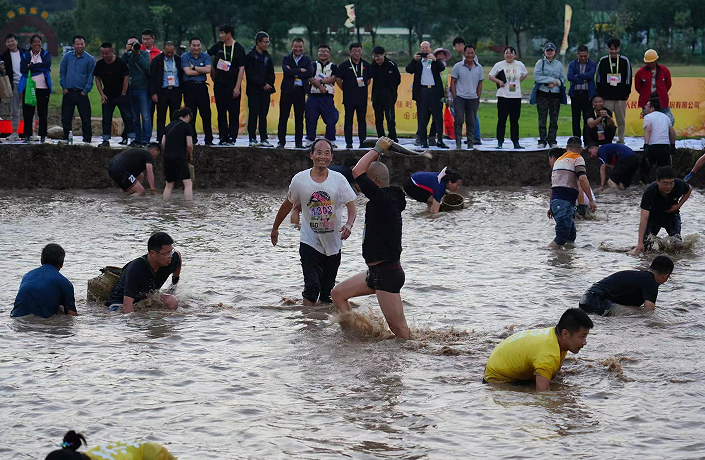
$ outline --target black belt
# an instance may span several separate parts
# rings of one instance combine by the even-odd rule
[[[588,90],[576,89],[575,92],[588,92]]]
[[[74,92],[81,92],[84,90],[80,89],[72,88],[71,89],[67,89],[67,91]]]
[[[186,81],[185,84],[206,84],[206,81]]]
[[[436,86],[434,85],[422,85],[421,88],[424,89],[432,89]]]
[[[166,87],[162,87],[162,90],[166,89],[168,90],[177,89],[180,87],[174,86],[170,86]]]

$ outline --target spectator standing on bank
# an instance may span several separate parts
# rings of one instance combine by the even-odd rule
[[[261,31],[256,34],[255,45],[246,55],[245,68],[247,79],[247,85],[246,90],[248,98],[248,107],[249,111],[248,122],[249,146],[273,147],[267,139],[267,116],[269,109],[271,94],[275,92],[274,86],[275,76],[273,63],[267,49],[270,42],[270,36],[265,32]],[[260,142],[257,142],[256,131],[259,125]]]
[[[431,47],[429,41],[424,41],[419,45],[419,50],[406,67],[406,72],[414,75],[412,90],[412,97],[417,104],[418,132],[422,148],[428,148],[428,136],[427,132],[429,119],[428,115],[430,110],[437,129],[437,141],[436,146],[440,148],[449,148],[443,141],[443,130],[442,99],[444,95],[444,90],[441,78],[441,73],[444,69],[443,65],[431,52]],[[456,111],[456,120],[458,115]]]
[[[596,62],[590,59],[588,49],[585,45],[580,45],[577,51],[577,59],[571,61],[568,67],[567,78],[571,82],[569,93],[571,100],[572,130],[573,136],[580,137],[582,136],[585,143],[588,141],[586,133],[582,133],[583,128],[587,132],[587,119],[593,114],[593,106],[591,100],[595,96],[596,92],[594,81],[594,77],[596,69]]]
[[[210,56],[206,53],[202,52],[202,43],[199,37],[191,37],[189,41],[189,52],[181,55],[181,64],[183,72],[183,93],[184,103],[192,112],[191,124],[193,132],[193,143],[197,144],[197,137],[195,125],[196,116],[200,110],[202,122],[202,127],[205,137],[205,145],[213,145],[213,137],[211,123],[211,115],[210,98],[207,85],[207,75],[211,73],[212,69]]]
[[[112,43],[103,43],[100,48],[102,59],[97,61],[94,72],[95,84],[101,98],[102,116],[102,135],[103,141],[100,146],[109,147],[112,131],[112,120],[115,107],[119,109],[128,138],[134,141],[135,134],[127,92],[129,85],[129,70],[127,64],[116,56]]]
[[[343,92],[343,104],[345,108],[344,129],[346,148],[353,149],[353,119],[357,113],[358,135],[359,141],[361,146],[366,137],[366,117],[368,101],[368,87],[371,76],[371,67],[369,63],[362,59],[362,47],[360,43],[352,43],[349,47],[350,58],[338,66],[336,72],[336,82]]]
[[[141,50],[147,51],[149,54],[149,60],[150,62],[162,52],[154,46],[155,40],[155,32],[151,29],[146,29],[141,32],[142,45]],[[150,119],[152,122],[155,118],[155,113],[156,103],[152,100],[150,100]],[[159,138],[157,141],[159,142]]]
[[[597,91],[604,99],[604,107],[612,111],[615,116],[617,124],[618,143],[624,143],[624,139],[626,123],[626,104],[631,92],[632,84],[632,70],[630,62],[626,56],[620,55],[620,39],[612,38],[607,43],[608,55],[601,58],[597,66],[596,79]]]
[[[283,79],[281,83],[280,110],[278,129],[278,148],[283,148],[286,144],[287,122],[293,105],[295,121],[295,148],[305,148],[303,144],[304,117],[306,102],[306,87],[308,80],[314,76],[314,68],[310,58],[303,53],[304,47],[304,40],[300,38],[295,38],[292,43],[292,53],[283,57],[282,62]]]
[[[38,134],[43,144],[47,135],[47,126],[49,98],[52,91],[51,72],[51,54],[42,48],[42,38],[35,34],[29,40],[30,46],[29,50],[22,52],[20,67],[21,76],[18,87],[23,103],[24,129],[24,141],[29,144],[33,131],[33,121],[35,110],[35,106],[24,103],[26,86],[29,72],[33,73],[31,77],[36,86],[35,92],[37,101],[36,108],[39,124]]]
[[[214,94],[216,105],[218,121],[219,145],[224,146],[233,145],[237,138],[239,129],[239,119],[241,100],[241,86],[245,70],[245,49],[241,44],[234,40],[234,28],[230,25],[222,25],[219,30],[220,41],[214,45],[208,50],[208,54],[213,57],[211,72],[211,77],[214,83]]]
[[[512,47],[506,47],[504,51],[504,60],[495,64],[489,73],[489,79],[497,85],[497,106],[498,114],[497,131],[498,149],[502,148],[505,137],[506,127],[506,121],[509,116],[510,122],[510,135],[514,149],[525,149],[519,143],[519,120],[521,112],[521,82],[527,77],[528,72],[524,64],[516,59],[516,50]]]
[[[8,33],[5,38],[6,51],[0,57],[0,61],[4,62],[0,66],[0,72],[5,72],[9,79],[12,90],[12,96],[9,101],[10,107],[10,115],[12,126],[12,133],[5,139],[9,142],[13,142],[19,140],[19,123],[22,104],[21,92],[18,90],[20,81],[22,76],[21,69],[22,53],[18,46],[17,36],[12,33]]]
[[[326,127],[325,134],[325,138],[333,144],[336,138],[336,124],[339,118],[339,113],[334,104],[334,96],[337,66],[330,61],[331,50],[327,44],[321,44],[318,48],[318,59],[314,64],[314,76],[309,80],[310,86],[310,93],[306,103],[306,134],[307,140],[312,144],[316,138],[316,129],[319,116],[322,118]]]
[[[651,48],[645,52],[644,57],[645,66],[638,70],[635,76],[634,84],[636,90],[639,94],[638,107],[643,108],[651,98],[658,98],[661,109],[660,111],[668,116],[673,126],[675,124],[675,120],[669,106],[669,97],[668,92],[672,85],[671,75],[669,70],[664,66],[657,63],[659,57],[657,52]]]
[[[567,104],[567,99],[565,93],[566,74],[562,63],[556,59],[556,46],[549,41],[544,47],[544,57],[537,62],[534,68],[535,88],[535,99],[530,102],[537,105],[538,112],[539,146],[546,147],[547,143],[553,148],[557,147],[556,137],[558,126],[558,118],[561,104]],[[550,117],[548,133],[546,131],[546,117]]]
[[[465,121],[468,143],[468,148],[471,148],[474,137],[474,132],[475,126],[474,122],[479,106],[479,97],[482,91],[482,82],[484,78],[482,67],[475,63],[475,49],[473,45],[466,45],[464,55],[465,59],[459,62],[454,65],[451,77],[451,88],[455,113],[455,120],[454,125],[455,131],[456,149],[462,149],[462,136],[463,124]]]
[[[398,95],[398,87],[401,82],[401,76],[396,63],[387,58],[385,49],[381,46],[375,46],[373,49],[373,62],[371,65],[371,78],[373,79],[372,98],[372,104],[375,115],[377,137],[386,137],[384,126],[384,118],[386,117],[389,136],[393,141],[398,142],[397,137],[395,119],[395,106]]]
[[[168,41],[164,43],[163,52],[152,60],[150,66],[150,91],[151,99],[157,106],[157,120],[156,124],[157,134],[157,141],[160,142],[163,135],[166,122],[167,111],[172,122],[172,114],[181,107],[182,97],[182,93],[183,71],[181,57],[175,54],[175,46],[173,42]]]
[[[453,49],[458,53],[460,61],[464,59],[464,53],[466,42],[463,37],[458,36],[452,41]],[[474,145],[482,145],[480,129],[479,114],[475,120],[475,130]],[[475,57],[475,64],[480,65],[477,55]],[[454,110],[451,104],[451,109],[454,113]],[[447,58],[450,59],[450,56]]]
[[[77,107],[81,119],[83,142],[90,143],[92,139],[91,114],[91,107],[88,95],[93,85],[93,74],[95,66],[95,60],[89,53],[85,52],[85,38],[79,35],[75,35],[72,42],[74,49],[64,54],[60,64],[60,84],[63,89],[63,95],[61,112],[64,140],[68,140],[72,125],[74,112]]]
[[[141,46],[137,37],[130,37],[127,42],[125,51],[121,58],[124,61],[128,64],[129,74],[129,84],[128,93],[135,133],[135,139],[130,146],[136,147],[142,145],[148,145],[150,141],[152,133],[152,123],[150,107],[149,84],[149,80],[148,76],[150,67],[149,52],[141,50]]]

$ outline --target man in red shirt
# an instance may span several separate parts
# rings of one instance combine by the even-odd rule
[[[660,111],[669,117],[673,126],[675,121],[670,109],[668,92],[672,86],[671,75],[669,70],[664,66],[657,63],[659,57],[656,51],[652,49],[648,49],[644,55],[644,59],[645,65],[636,72],[634,84],[639,96],[638,107],[643,108],[651,97],[658,97],[661,107]]]
[[[142,42],[142,50],[149,52],[150,56],[150,61],[162,52],[154,45],[155,39],[155,34],[153,30],[149,29],[145,29],[141,34]]]

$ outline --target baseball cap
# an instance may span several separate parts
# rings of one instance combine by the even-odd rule
[[[544,47],[544,51],[551,50],[556,51],[556,47],[554,43],[550,42],[547,42]]]

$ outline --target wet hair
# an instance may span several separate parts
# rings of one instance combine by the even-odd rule
[[[657,169],[657,171],[656,176],[657,180],[668,179],[675,179],[676,176],[674,170],[669,166],[662,166]]]
[[[229,35],[234,36],[234,30],[233,26],[229,24],[224,24],[226,25],[222,25],[219,29],[219,32],[222,32],[226,34],[231,34]]]
[[[584,45],[580,45],[577,50],[578,53],[583,52],[589,52],[588,47]]]
[[[160,144],[156,142],[152,142],[147,146],[147,150],[150,151],[156,149],[160,154],[161,152],[161,144]]]
[[[465,45],[466,43],[464,38],[459,36],[455,38],[454,37],[452,44],[453,48],[456,44],[461,44]]]
[[[358,42],[354,42],[349,45],[349,51],[350,51],[355,48],[362,48],[362,45]]]
[[[4,40],[6,41],[11,38],[15,38],[13,39],[17,40],[17,36],[13,33],[9,33],[5,36]]]
[[[199,37],[195,36],[192,36],[189,40],[189,45],[191,45],[191,43],[195,40],[202,41]]]
[[[38,34],[35,34],[30,37],[29,41],[30,45],[34,40],[36,38],[38,38],[42,43],[43,41],[42,37]]]
[[[151,235],[148,241],[148,251],[153,251],[151,250],[157,251],[161,249],[165,245],[169,245],[174,243],[173,239],[165,232],[158,232]]]
[[[657,111],[659,111],[661,110],[661,106],[660,101],[657,97],[649,99],[649,102],[652,108],[653,108]]]
[[[314,140],[310,147],[310,153],[313,153],[318,142],[324,141],[325,142],[330,146],[331,150],[331,152],[333,151],[333,147],[332,142],[325,138],[318,138]]]
[[[661,255],[656,257],[651,264],[649,268],[661,274],[671,274],[674,268],[674,263],[669,257]]]
[[[100,45],[101,48],[110,49],[114,48],[113,47],[112,43],[106,42],[105,42]]]
[[[331,49],[329,45],[325,43],[320,43],[322,44],[319,44],[317,49],[319,50],[324,48],[329,50],[330,51]]]
[[[192,116],[193,114],[192,110],[188,107],[183,106],[185,107],[179,107],[181,108],[175,110],[172,115],[172,120],[176,120],[177,118],[181,118],[186,116],[188,115]]]
[[[50,243],[43,248],[41,255],[41,265],[49,264],[57,268],[57,269],[63,266],[64,261],[65,257],[65,252],[63,248],[59,245],[54,243]]]
[[[269,36],[266,32],[262,31],[261,31],[257,33],[255,37],[255,42],[258,43],[262,42],[265,38],[269,38]]]
[[[581,327],[588,329],[592,329],[594,325],[592,321],[584,311],[578,308],[569,308],[564,312],[555,328],[557,335],[560,335],[563,330],[568,330],[571,334],[580,331]]]
[[[582,146],[582,142],[579,136],[573,136],[568,139],[566,146],[566,148],[581,148]]]
[[[75,44],[76,40],[79,39],[84,41],[85,44],[85,40],[86,41],[84,37],[80,35],[74,35],[72,39],[72,44]]]
[[[297,37],[292,40],[292,44],[295,43],[302,43],[303,45],[304,41],[302,38],[298,37]]]
[[[76,433],[74,430],[70,430],[64,435],[63,439],[62,448],[71,450],[75,451],[83,445],[87,445],[86,439],[84,435],[80,433]]]
[[[151,29],[146,29],[142,31],[141,35],[145,36],[143,35],[150,36],[153,40],[155,37],[155,32]]]
[[[621,45],[621,43],[619,39],[615,38],[612,38],[608,40],[606,45],[607,45],[608,48],[615,47],[619,48]]]
[[[471,49],[475,50],[475,46],[473,45],[466,45],[464,48],[464,52],[465,52],[469,49],[471,48]]]
[[[565,153],[565,149],[558,147],[554,147],[549,150],[548,157],[557,159]]]
[[[446,182],[447,183],[454,183],[458,181],[458,180],[462,180],[462,176],[459,173],[447,170],[446,171],[445,175],[442,180]]]
[[[516,49],[514,47],[508,46],[503,50],[503,53],[506,53],[507,51],[508,50],[513,53],[516,54]]]

